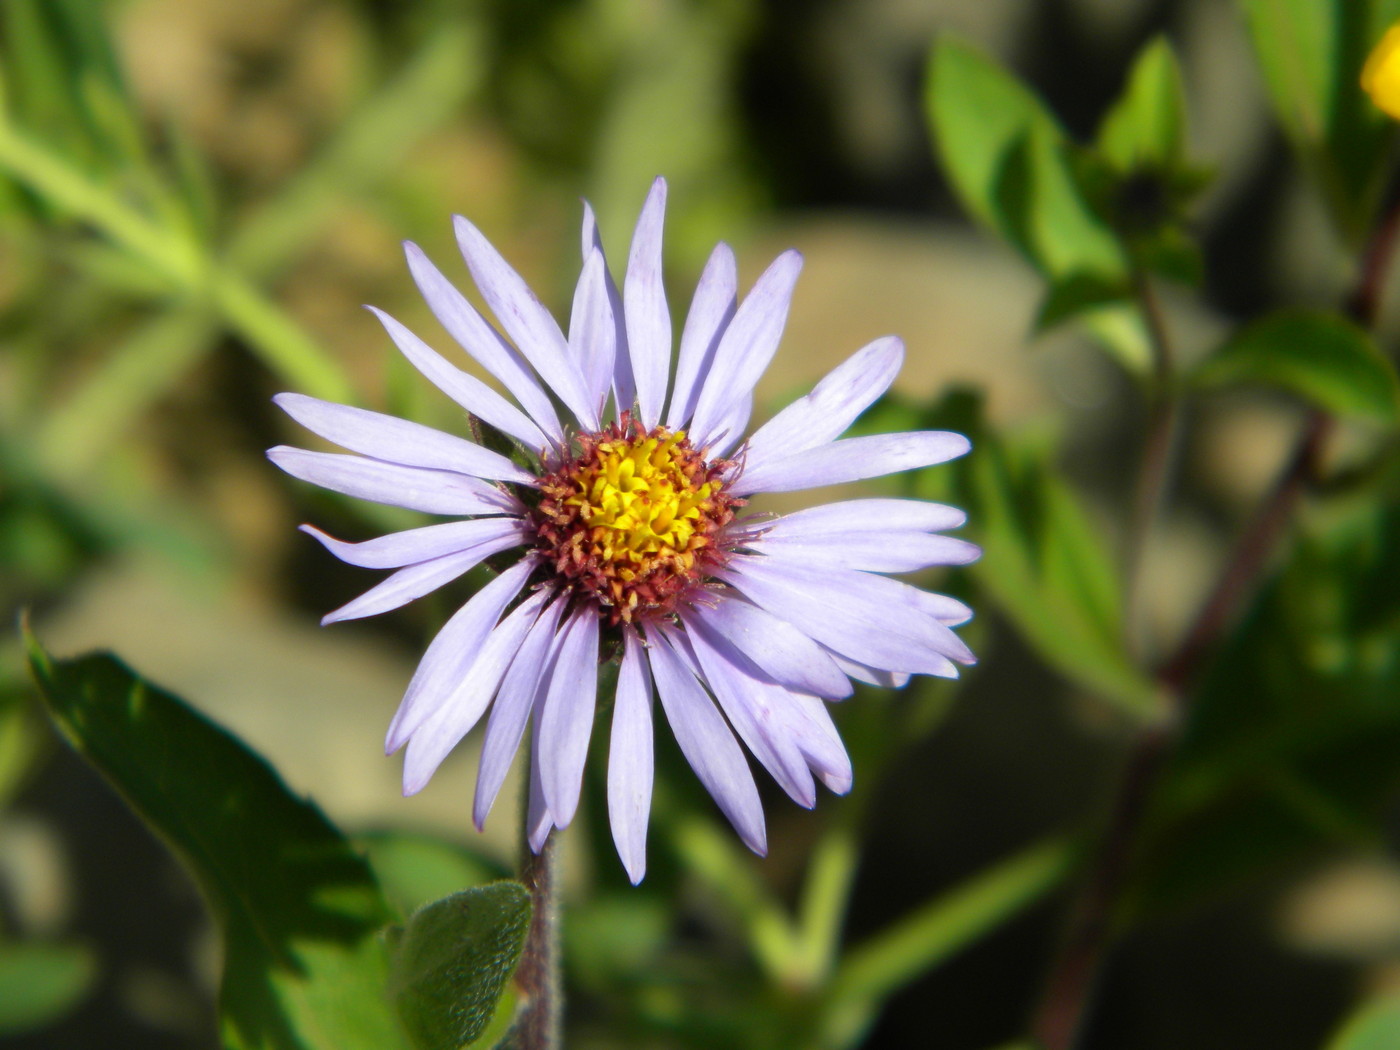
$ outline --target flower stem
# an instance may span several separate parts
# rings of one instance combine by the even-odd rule
[[[534,853],[526,840],[529,808],[526,800],[522,799],[522,822],[520,880],[529,892],[532,905],[531,921],[516,974],[516,983],[525,1001],[516,1025],[516,1046],[521,1050],[558,1050],[562,1045],[562,984],[560,976],[559,910],[556,835],[551,831],[539,853]]]

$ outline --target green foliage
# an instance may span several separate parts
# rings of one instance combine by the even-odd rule
[[[411,916],[401,934],[394,938],[394,957],[391,986],[405,1026],[418,1050],[453,1050],[475,1040],[486,1027],[519,958],[532,913],[528,894],[519,883],[505,881],[468,889],[428,905]]]
[[[1107,113],[1099,130],[1096,146],[1100,155],[1123,174],[1145,169],[1167,172],[1181,165],[1185,144],[1185,100],[1180,71],[1171,47],[1164,38],[1157,38],[1142,51],[1131,73],[1123,95]]]
[[[1400,1045],[1400,996],[1379,996],[1359,1009],[1326,1046],[1326,1050],[1389,1050]]]
[[[1261,318],[1234,335],[1197,369],[1194,380],[1203,386],[1262,385],[1286,389],[1339,416],[1390,425],[1400,421],[1400,385],[1394,365],[1380,350],[1372,336],[1339,314],[1319,310],[1287,309]]]
[[[79,1001],[92,987],[98,970],[92,953],[80,944],[0,941],[0,1035],[14,1035],[47,1025],[60,1017]]]
[[[1138,900],[1145,906],[1175,904],[1234,883],[1282,859],[1329,845],[1372,848],[1377,844],[1376,818],[1400,784],[1400,597],[1393,582],[1400,577],[1400,504],[1362,504],[1303,539],[1283,571],[1261,595],[1247,621],[1218,656],[1196,695],[1188,732],[1158,796],[1136,875]]]
[[[1394,125],[1369,102],[1358,83],[1365,57],[1387,26],[1400,19],[1400,0],[1239,0],[1249,25],[1253,43],[1276,114],[1304,162],[1319,183],[1339,230],[1350,240],[1359,239],[1372,219],[1395,135]]]

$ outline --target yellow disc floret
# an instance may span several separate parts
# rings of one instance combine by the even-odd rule
[[[733,497],[726,497],[721,476],[725,462],[709,463],[691,446],[685,433],[659,427],[647,432],[627,416],[604,432],[580,437],[580,453],[541,481],[541,499],[535,514],[539,546],[558,573],[613,612],[613,619],[629,622],[642,612],[668,613],[680,595],[699,580],[723,553],[715,546],[721,530],[732,518]]]

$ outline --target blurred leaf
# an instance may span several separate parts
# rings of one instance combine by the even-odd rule
[[[28,635],[31,666],[54,721],[66,739],[118,789],[131,807],[176,851],[194,875],[220,925],[225,941],[225,968],[221,989],[222,1031],[227,1047],[264,1050],[392,1050],[406,1045],[385,991],[388,968],[378,931],[391,916],[366,864],[314,805],[294,797],[263,759],[177,698],[145,682],[108,654],[56,662]]]
[[[1195,381],[1208,386],[1257,383],[1284,388],[1323,408],[1342,416],[1390,424],[1400,419],[1400,384],[1393,366],[1368,333],[1341,315],[1324,311],[1295,309],[1277,312],[1247,326],[1218,349],[1196,372]]]
[[[991,431],[982,418],[980,394],[959,390],[925,416],[924,426],[959,430],[970,436],[976,453],[954,463],[950,473],[956,480],[956,501],[967,510],[972,527],[971,538],[982,545],[985,555],[968,569],[1018,631],[1047,664],[1136,717],[1152,717],[1161,710],[1157,690],[1127,655],[1121,633],[1120,587],[1107,543],[1053,465],[1053,449],[1045,443],[1013,442]]]
[[[96,963],[89,949],[75,944],[30,942],[0,942],[0,1035],[12,1035],[44,1026],[59,1020],[89,992],[97,973]]]
[[[1348,1019],[1342,1028],[1326,1045],[1326,1050],[1393,1050],[1400,1045],[1400,996],[1392,995],[1378,997],[1365,1004]]]
[[[931,51],[925,99],[926,116],[952,186],[972,215],[1017,246],[1049,278],[1057,282],[1075,275],[1089,275],[1108,282],[1125,279],[1125,262],[1113,233],[1088,205],[1077,184],[1068,141],[1054,118],[1033,93],[989,59],[962,42],[944,38]]]
[[[1100,153],[1122,173],[1145,168],[1168,172],[1180,162],[1185,143],[1185,101],[1180,72],[1174,53],[1165,38],[1157,37],[1144,48],[1134,66],[1123,95],[1108,112],[1100,127],[1097,143]]]
[[[973,943],[1057,886],[1072,868],[1079,852],[1072,842],[1056,839],[1041,843],[977,875],[918,909],[888,930],[848,951],[824,996],[822,1029],[829,1034],[824,1045],[850,1045],[880,1003],[945,958]]]
[[[428,904],[460,890],[502,878],[506,873],[502,867],[463,846],[432,835],[402,831],[381,831],[357,835],[354,840],[356,847],[363,849],[385,896],[401,915],[408,915]]]
[[[1381,842],[1380,822],[1400,782],[1400,589],[1400,505],[1392,497],[1384,506],[1371,499],[1299,540],[1286,567],[1259,597],[1246,621],[1215,659],[1195,694],[1185,737],[1155,797],[1134,875],[1136,904],[1148,907],[1171,906],[1239,882],[1263,869],[1325,846],[1372,850]]]
[[[424,907],[410,918],[395,944],[392,986],[401,1016],[418,1050],[455,1050],[478,1037],[489,1023],[506,982],[518,962],[530,921],[531,907],[528,892],[518,882],[505,881],[462,891]]]
[[[1394,136],[1394,125],[1371,104],[1359,86],[1359,76],[1368,52],[1389,25],[1400,18],[1400,0],[1239,0],[1248,21],[1252,39],[1277,116],[1309,169],[1318,180],[1340,231],[1349,238],[1358,238],[1369,223],[1386,169],[1389,146]]]
[[[1034,331],[1040,333],[1048,330],[1063,322],[1080,316],[1087,311],[1120,303],[1131,295],[1126,283],[1107,279],[1091,274],[1077,273],[1051,283],[1033,324]]]

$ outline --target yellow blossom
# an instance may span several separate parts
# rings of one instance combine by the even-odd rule
[[[1393,118],[1400,120],[1400,22],[1390,27],[1370,54],[1364,66],[1361,76],[1361,84],[1376,106]]]

